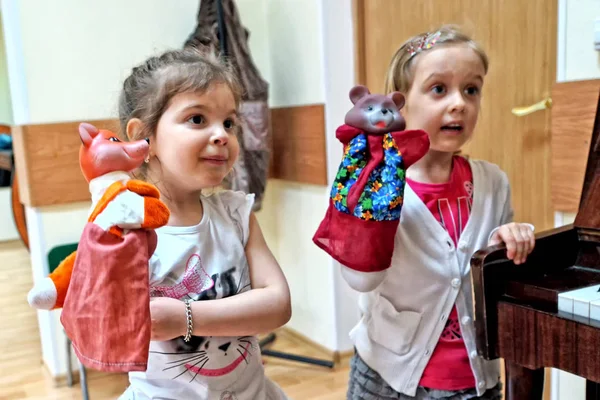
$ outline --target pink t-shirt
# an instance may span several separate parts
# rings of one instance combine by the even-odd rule
[[[407,178],[407,182],[428,208],[436,219],[446,230],[456,245],[469,217],[471,210],[473,193],[472,174],[468,161],[460,156],[454,156],[453,161],[453,166],[449,182],[441,184],[431,184],[416,182]],[[437,345],[420,380],[420,386],[442,390],[460,390],[475,387],[475,380],[470,365],[469,358],[463,340],[457,313],[456,307],[453,307]]]

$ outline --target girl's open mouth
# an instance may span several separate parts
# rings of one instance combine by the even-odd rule
[[[462,125],[458,124],[448,124],[450,125],[445,125],[441,127],[441,131],[442,131],[449,134],[459,134],[463,132],[464,128]]]

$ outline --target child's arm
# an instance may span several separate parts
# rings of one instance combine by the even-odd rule
[[[517,265],[525,262],[527,257],[533,249],[535,245],[534,225],[527,223],[513,223],[514,211],[512,207],[511,191],[508,179],[504,174],[503,184],[507,186],[507,196],[505,200],[503,212],[501,218],[500,226],[493,229],[489,236],[488,245],[494,245],[504,243],[507,250],[507,258],[513,261]]]
[[[218,300],[194,302],[192,308],[194,327],[194,335],[201,336],[224,336],[251,335],[267,332],[280,327],[289,321],[291,314],[291,304],[289,288],[285,277],[278,263],[272,254],[266,243],[255,215],[251,213],[249,236],[246,246],[246,254],[249,266],[252,289],[241,294]]]
[[[359,292],[369,292],[377,288],[382,283],[385,278],[387,273],[387,269],[382,271],[372,272],[360,272],[342,265],[341,268],[341,274],[351,288]]]
[[[255,215],[251,213],[249,238],[246,247],[246,255],[248,259],[252,289],[241,294],[221,299],[192,302],[193,336],[237,336],[254,335],[271,331],[287,323],[291,316],[290,292],[286,279],[278,263],[267,246]],[[166,298],[156,298],[151,301],[153,340],[167,340],[186,334],[185,306],[182,301]]]

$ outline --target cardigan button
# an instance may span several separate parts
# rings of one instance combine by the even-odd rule
[[[470,323],[471,319],[469,316],[464,316],[461,321],[463,325],[466,325]]]
[[[484,382],[483,380],[479,382],[478,385],[479,388],[482,389],[484,388],[486,383],[485,384],[485,380]]]
[[[451,282],[452,287],[457,288],[460,286],[460,280],[458,278],[454,278]]]
[[[476,359],[478,355],[477,351],[475,350],[474,350],[470,353],[470,357],[473,359]]]

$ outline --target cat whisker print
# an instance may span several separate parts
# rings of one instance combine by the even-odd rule
[[[191,383],[192,382],[198,377],[198,372],[197,372],[193,374],[192,378],[189,382]],[[202,365],[198,370],[198,371],[202,370],[203,366],[208,362],[208,359],[204,361]],[[199,362],[195,364],[194,365],[195,368],[199,363]],[[184,372],[190,372],[187,368]]]
[[[163,371],[167,371],[171,369],[180,367],[184,366],[190,362],[199,361],[197,360],[203,361],[201,360],[207,359],[208,361],[208,356],[205,355],[207,354],[202,354],[197,356],[183,359],[171,362],[171,363],[175,364],[169,367],[163,368]]]
[[[193,359],[200,355],[204,355],[207,353],[204,351],[197,351],[199,352],[181,353],[175,353],[173,354],[182,355],[189,354],[193,354],[195,355],[186,359]],[[180,360],[176,360],[168,362],[165,364],[171,364],[180,362]]]
[[[197,361],[194,365],[195,368],[198,364],[203,363],[200,369],[208,362],[208,358]],[[186,368],[184,368],[184,370],[179,374],[172,379],[175,380],[183,375],[187,372],[191,372]],[[197,373],[193,375],[191,380],[189,381],[191,382],[196,378],[198,374]]]
[[[238,352],[243,358],[246,363],[247,365],[248,363],[248,359],[247,361],[245,354],[246,350],[245,346],[244,348],[241,344],[237,346],[240,347],[237,350]]]

